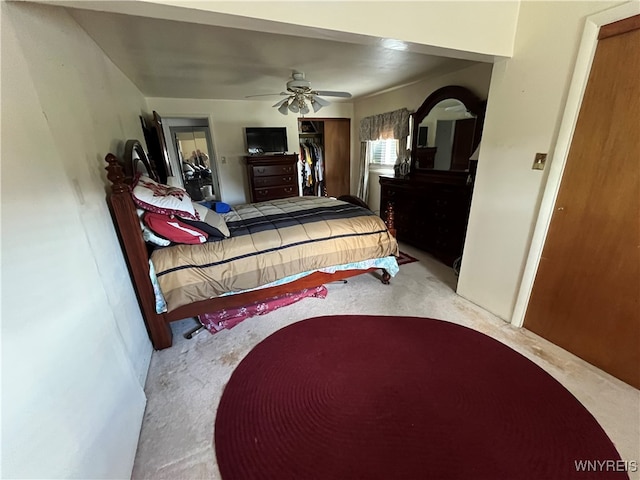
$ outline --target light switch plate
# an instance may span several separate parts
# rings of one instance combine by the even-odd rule
[[[544,170],[545,165],[547,157],[547,153],[536,153],[534,161],[532,167],[532,169],[537,170]]]

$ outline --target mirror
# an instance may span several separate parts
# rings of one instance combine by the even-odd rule
[[[428,97],[414,115],[414,123],[412,135],[411,173],[423,173],[437,171],[468,171],[470,167],[469,159],[478,145],[481,134],[484,112],[484,104],[474,94],[464,87],[450,86],[437,90]]]
[[[196,127],[170,127],[170,131],[180,164],[184,187],[193,200],[199,201],[204,200],[220,200],[217,185],[217,180],[211,159],[211,152],[210,143],[205,129]]]

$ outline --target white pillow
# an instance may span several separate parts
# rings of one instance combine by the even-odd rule
[[[138,208],[136,211],[139,221],[140,227],[142,231],[144,241],[159,246],[168,246],[172,243],[170,241],[157,235],[144,224],[142,218],[145,212],[144,210]]]
[[[200,220],[194,209],[191,199],[186,191],[180,188],[160,184],[148,177],[142,175],[133,183],[132,194],[134,202],[139,207],[147,211],[167,215],[175,215],[194,220]]]
[[[143,223],[143,230],[142,228],[143,238],[145,241],[158,246],[168,246],[172,243],[170,241],[157,235],[145,225]]]
[[[182,188],[182,185],[179,179],[175,176],[168,176],[167,179],[167,185],[171,187]]]

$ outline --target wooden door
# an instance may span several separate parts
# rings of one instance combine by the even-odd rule
[[[640,15],[602,28],[561,184],[526,314],[524,326],[635,387],[640,388],[640,76]],[[629,27],[620,28],[626,22]]]
[[[328,196],[337,197],[350,194],[350,119],[342,118],[337,118],[333,119],[323,119],[324,125],[324,161],[326,190]]]

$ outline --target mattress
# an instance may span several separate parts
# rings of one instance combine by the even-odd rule
[[[381,259],[398,254],[398,244],[380,218],[367,209],[331,198],[321,197],[296,197],[278,200],[237,206],[223,216],[232,236],[224,240],[197,245],[178,245],[156,250],[151,257],[159,287],[170,311],[189,303],[262,287],[284,279],[341,265],[353,264],[373,259]]]

